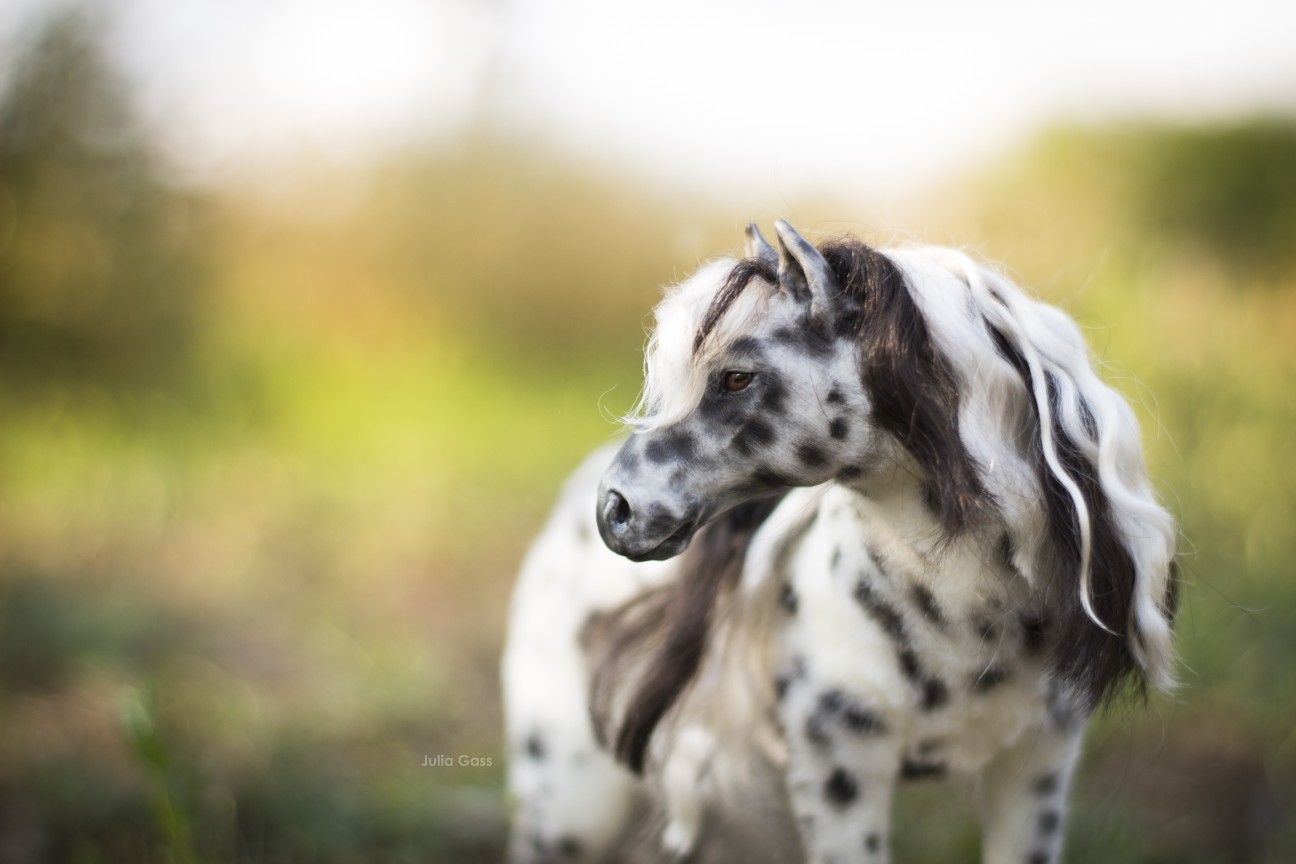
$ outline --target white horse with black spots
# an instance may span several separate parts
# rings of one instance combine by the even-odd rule
[[[645,386],[624,444],[597,453],[578,471],[526,561],[514,600],[504,674],[514,818],[512,861],[742,861],[880,862],[888,860],[890,807],[897,783],[970,776],[978,788],[985,862],[1046,864],[1060,859],[1067,792],[1088,718],[1115,693],[1172,685],[1175,526],[1148,482],[1136,419],[1126,402],[1095,375],[1083,338],[1071,319],[960,252],[930,248],[878,251],[849,239],[813,245],[779,221],[777,251],[750,225],[746,258],[712,262],[663,298],[647,353]]]

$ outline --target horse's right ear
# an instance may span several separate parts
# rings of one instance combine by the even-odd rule
[[[751,222],[746,225],[745,234],[746,239],[745,250],[746,257],[757,259],[773,268],[777,268],[779,257],[777,251],[769,244],[760,231],[756,223]]]
[[[809,305],[811,315],[816,318],[824,316],[831,307],[831,297],[839,292],[836,280],[826,260],[820,252],[806,240],[786,220],[776,220],[775,226],[779,242],[778,265],[778,275],[781,288]]]

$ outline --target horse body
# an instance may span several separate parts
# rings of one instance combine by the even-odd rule
[[[967,775],[977,779],[987,862],[1057,861],[1068,785],[1088,716],[1124,680],[1169,681],[1174,526],[1146,482],[1136,422],[1124,401],[1094,377],[1083,340],[1071,321],[958,253],[933,249],[882,254],[854,242],[813,247],[782,222],[777,252],[750,228],[747,259],[709,264],[659,306],[634,433],[606,463],[596,491],[590,466],[572,486],[524,571],[515,602],[506,670],[514,794],[522,803],[515,831],[514,860],[691,860],[880,862],[888,859],[891,797],[897,783]],[[562,732],[582,754],[599,741],[598,776],[579,776],[573,763],[533,758],[527,740],[542,726]],[[561,667],[565,686],[545,699],[526,699],[527,684],[551,673]],[[592,798],[591,816],[556,840],[552,827]],[[546,582],[535,573],[556,568],[572,575]],[[547,642],[562,647],[550,657],[533,649]],[[601,550],[590,525],[622,559]]]

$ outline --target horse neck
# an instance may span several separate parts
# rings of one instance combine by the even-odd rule
[[[944,531],[939,517],[930,504],[926,491],[927,487],[922,471],[907,455],[898,455],[887,467],[852,484],[847,488],[857,497],[857,507],[868,528],[869,542],[883,542],[934,578],[943,571],[960,572],[981,569],[990,556],[996,539],[991,531],[974,531],[956,538],[949,537]]]

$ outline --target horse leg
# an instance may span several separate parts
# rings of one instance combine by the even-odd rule
[[[892,800],[900,761],[900,750],[874,714],[835,691],[814,694],[806,684],[785,698],[781,711],[787,742],[789,759],[786,780],[792,811],[796,819],[807,861],[817,864],[885,864],[889,859],[889,832]]]
[[[1073,768],[1079,754],[1083,729],[1066,729],[1046,719],[1036,734],[1028,732],[1018,744],[997,756],[980,774],[979,781],[983,830],[983,861],[987,864],[1054,864],[1061,859],[1067,795]]]

